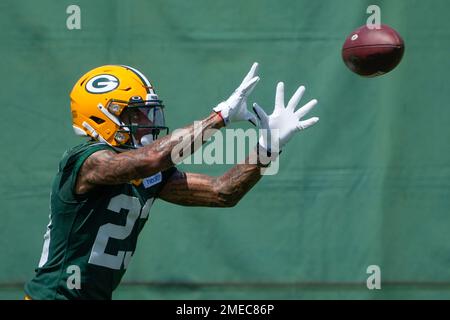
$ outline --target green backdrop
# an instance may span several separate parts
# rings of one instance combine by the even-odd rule
[[[229,209],[187,208],[159,202],[153,207],[150,220],[141,235],[137,250],[122,284],[113,296],[117,299],[211,299],[218,298],[305,299],[450,298],[450,111],[449,107],[450,33],[448,18],[450,3],[446,0],[412,0],[368,1],[364,0],[280,1],[265,0],[167,1],[64,1],[2,0],[0,4],[0,86],[2,102],[1,172],[0,179],[0,298],[21,299],[23,282],[31,278],[40,256],[43,235],[48,219],[48,201],[51,182],[63,151],[82,141],[72,133],[68,95],[74,82],[87,70],[102,64],[128,64],[140,69],[151,79],[165,104],[168,125],[174,129],[207,115],[213,106],[230,95],[254,61],[260,62],[261,80],[249,102],[258,101],[268,111],[272,108],[276,82],[285,81],[287,97],[301,84],[308,86],[304,101],[317,97],[320,103],[313,113],[322,119],[316,127],[295,137],[281,155],[280,174],[264,178],[236,207]],[[341,61],[340,51],[347,34],[367,21],[366,7],[377,3],[382,9],[382,22],[396,28],[407,43],[403,62],[390,74],[372,79],[361,78],[349,71]],[[66,9],[72,3],[81,7],[81,30],[68,30]],[[366,268],[370,265],[380,265],[382,290],[368,290]],[[182,169],[218,175],[230,166],[210,167],[191,165]]]

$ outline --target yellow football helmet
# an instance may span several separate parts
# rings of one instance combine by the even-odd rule
[[[104,142],[112,146],[122,148],[138,148],[150,143],[157,138],[161,131],[168,133],[169,129],[165,125],[163,106],[148,79],[140,72],[132,67],[119,65],[106,65],[94,69],[86,73],[77,82],[70,93],[73,129],[77,135],[89,136],[96,140]]]

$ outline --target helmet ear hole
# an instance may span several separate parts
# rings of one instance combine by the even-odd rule
[[[105,122],[106,121],[102,119],[94,116],[92,116],[89,118],[98,124],[101,124]]]

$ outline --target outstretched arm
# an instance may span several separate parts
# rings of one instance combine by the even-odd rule
[[[248,96],[259,81],[259,77],[255,76],[259,65],[255,62],[252,67],[239,86],[227,100],[222,102],[214,108],[214,112],[208,117],[202,121],[200,126],[194,124],[183,129],[175,135],[169,135],[157,140],[151,144],[142,148],[117,154],[111,151],[99,151],[91,155],[83,164],[78,175],[74,191],[78,194],[86,193],[98,185],[111,185],[125,183],[135,179],[144,178],[169,168],[174,165],[172,157],[174,148],[183,145],[183,150],[188,150],[181,157],[178,153],[176,161],[180,161],[195,151],[194,147],[198,147],[210,137],[205,136],[207,129],[218,129],[231,122],[248,120],[256,125],[256,117],[248,111],[246,101]],[[197,139],[202,139],[202,143],[193,143]],[[184,145],[184,141],[191,145]],[[200,133],[201,137],[194,136]]]
[[[85,193],[97,185],[114,185],[128,182],[134,179],[142,178],[150,176],[158,172],[166,170],[174,165],[171,155],[174,147],[180,143],[179,139],[174,138],[172,134],[159,139],[145,147],[117,154],[113,151],[105,150],[99,151],[91,155],[84,163],[80,170],[75,188],[75,193],[80,194]],[[202,134],[209,129],[220,129],[224,124],[222,119],[217,113],[213,112],[210,116],[201,121],[201,130]],[[190,149],[194,152],[194,139],[202,139],[194,136],[194,124],[187,127],[183,128],[184,141],[192,141]],[[196,130],[200,130],[197,125]]]
[[[234,206],[261,178],[261,162],[268,164],[266,159],[257,159],[255,153],[253,153],[246,160],[245,164],[238,164],[220,177],[214,177],[198,174],[177,172],[168,181],[160,194],[160,198],[170,202],[182,205],[199,206],[224,207]],[[254,109],[260,121],[260,128],[268,131],[266,135],[261,135],[258,148],[277,155],[281,149],[292,137],[296,133],[314,125],[319,119],[315,117],[302,121],[300,119],[316,105],[317,100],[312,100],[301,108],[295,111],[305,89],[303,86],[299,87],[285,108],[284,103],[284,84],[280,82],[277,86],[275,107],[274,111],[269,117],[262,108],[255,104]],[[251,159],[256,159],[258,164],[249,164]]]
[[[186,173],[178,171],[173,174],[160,192],[159,197],[164,200],[173,203],[186,206],[225,207],[231,207],[237,204],[242,197],[261,179],[261,167],[257,164],[249,164],[250,155],[243,164],[237,164],[220,177],[214,177],[202,174],[192,173]]]

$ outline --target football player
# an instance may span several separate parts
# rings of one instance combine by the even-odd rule
[[[43,250],[34,278],[25,285],[27,299],[110,299],[126,270],[135,250],[138,236],[148,218],[152,205],[157,198],[173,203],[187,206],[232,207],[261,179],[261,168],[268,166],[268,162],[257,161],[253,163],[247,159],[244,163],[236,165],[220,177],[178,171],[170,154],[179,141],[169,134],[165,124],[164,106],[147,78],[140,72],[132,67],[119,65],[107,65],[93,69],[82,76],[74,86],[70,96],[74,132],[80,135],[90,137],[88,141],[65,152],[59,165],[59,170],[53,182],[51,195],[50,220],[44,238]],[[295,132],[305,129],[319,121],[316,117],[303,121],[299,121],[318,101],[313,100],[295,112],[305,88],[300,86],[285,108],[283,83],[278,83],[274,113],[269,116],[256,103],[253,108],[258,118],[247,109],[247,98],[259,80],[257,74],[258,64],[255,63],[240,85],[228,99],[218,104],[206,118],[201,121],[201,130],[218,129],[237,121],[250,121],[271,132],[279,132],[277,140],[262,134],[253,155],[258,159],[262,152],[273,159],[279,152],[273,152],[272,144],[275,140],[280,149],[285,145]],[[184,127],[184,135],[194,137],[194,125]],[[80,279],[72,278],[78,274]],[[162,132],[167,135],[159,137]]]

